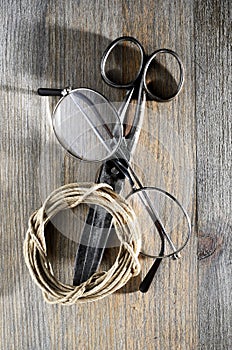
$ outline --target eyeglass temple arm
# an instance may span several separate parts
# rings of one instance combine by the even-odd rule
[[[139,287],[139,289],[142,293],[146,293],[148,290],[150,286],[159,267],[162,260],[162,256],[161,258],[156,258],[154,262],[146,275],[141,283]],[[164,253],[165,249],[165,241],[162,229],[160,226],[156,228],[158,228],[158,232],[160,236],[161,240],[161,244],[160,255],[161,257]]]
[[[59,89],[43,88],[39,88],[37,91],[38,95],[43,96],[61,96],[64,94],[62,94],[64,90],[65,89]]]
[[[156,258],[153,264],[149,270],[147,274],[141,283],[139,287],[139,289],[142,293],[146,293],[148,290],[158,269],[160,264],[162,260],[162,258]]]

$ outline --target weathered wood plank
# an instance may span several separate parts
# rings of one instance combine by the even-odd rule
[[[171,193],[175,193],[191,212],[191,203],[193,203],[194,194],[186,184],[186,179],[176,180],[179,186],[175,189],[175,182],[173,178],[169,183],[169,175],[165,176],[163,168],[160,173],[156,168],[162,162],[157,153],[157,147],[152,148],[152,137],[157,137],[160,143],[161,154],[165,154],[166,158],[165,166],[171,171],[171,149],[175,153],[174,157],[178,165],[184,162],[181,148],[178,148],[178,142],[167,142],[166,135],[170,133],[170,128],[177,130],[187,146],[187,152],[191,156],[189,157],[194,163],[194,157],[192,153],[194,149],[194,110],[192,106],[194,102],[194,80],[193,63],[191,58],[194,48],[190,39],[192,33],[192,12],[190,2],[179,2],[167,3],[143,1],[142,5],[135,13],[131,1],[124,6],[125,26],[126,33],[132,34],[137,33],[138,39],[142,41],[148,51],[164,47],[173,49],[180,55],[185,67],[186,82],[180,97],[170,103],[160,104],[152,102],[149,106],[155,113],[144,122],[144,128],[149,131],[151,152],[154,152],[153,157],[157,160],[151,172],[151,159],[148,152],[142,164],[151,176],[145,179],[150,183],[162,187],[162,178],[165,177],[165,185]],[[196,242],[193,237],[191,244],[185,252],[183,260],[176,263],[164,261],[161,265],[155,281],[147,294],[143,296],[130,293],[130,304],[135,305],[135,309],[130,312],[131,321],[127,323],[127,329],[134,337],[127,340],[127,349],[137,348],[146,349],[195,349],[197,345],[197,321],[196,316],[197,308],[196,301],[197,289],[195,252]],[[190,204],[182,191],[185,185],[191,191]],[[151,263],[148,259],[145,263],[145,271]],[[165,129],[167,134],[162,138]],[[142,23],[141,18],[147,18]],[[141,23],[143,30],[139,30]],[[187,161],[186,168],[190,166]],[[176,172],[181,176],[181,171]],[[185,326],[191,324],[190,328]],[[141,302],[143,306],[141,311]],[[139,338],[137,335],[139,330]]]
[[[1,210],[0,266],[2,273],[0,292],[0,348],[5,349],[180,349],[229,349],[229,252],[225,248],[229,242],[231,227],[230,210],[231,192],[226,190],[230,187],[231,129],[229,83],[231,74],[229,38],[229,1],[194,2],[190,0],[172,1],[74,1],[57,2],[20,0],[9,2],[1,1],[0,27],[1,57],[1,84],[2,98],[0,123],[1,127],[0,149],[1,153],[0,182]],[[143,267],[142,274],[117,293],[99,302],[75,307],[50,306],[45,304],[37,287],[32,283],[22,257],[22,245],[29,215],[41,202],[50,191],[61,184],[77,180],[94,180],[96,165],[84,165],[69,159],[55,142],[50,123],[50,113],[53,103],[51,98],[40,99],[35,93],[38,87],[86,86],[98,90],[114,101],[120,101],[124,93],[108,87],[100,78],[100,56],[110,41],[121,35],[131,35],[140,39],[148,53],[163,46],[177,51],[185,66],[185,86],[179,97],[170,103],[162,104],[150,102],[134,164],[146,184],[164,187],[181,199],[194,219],[195,199],[193,176],[195,169],[196,121],[197,127],[197,212],[199,236],[199,257],[205,257],[205,250],[217,249],[211,258],[199,260],[199,281],[197,271],[197,237],[193,236],[180,261],[164,261],[148,293],[144,295],[135,291],[152,262],[148,260],[142,260]],[[54,231],[54,238],[51,231],[48,239],[52,244],[50,253],[56,271],[63,280],[72,282],[72,278],[76,244]],[[112,251],[108,251],[104,260],[105,266],[114,260]],[[198,330],[201,336],[198,345]]]
[[[230,349],[232,345],[231,330],[231,253],[230,249],[231,241],[231,169],[231,112],[232,108],[231,101],[231,7],[230,1],[196,1],[194,13],[195,20],[196,72],[196,102],[197,136],[197,208],[199,243],[199,293],[199,325],[200,349]]]
[[[71,2],[61,4],[38,1],[3,3],[1,9],[1,53],[2,73],[1,77],[3,100],[1,107],[1,153],[2,157],[1,174],[1,211],[5,213],[2,219],[1,230],[1,267],[2,271],[1,296],[1,349],[32,349],[109,348],[114,341],[113,329],[117,329],[118,320],[121,316],[122,322],[116,333],[122,342],[125,327],[122,306],[110,309],[111,302],[109,298],[100,304],[69,308],[52,307],[45,304],[41,294],[31,281],[23,261],[22,246],[29,213],[39,206],[45,193],[61,184],[63,169],[59,169],[61,156],[54,143],[50,122],[50,99],[42,100],[34,93],[39,86],[65,86],[69,83],[75,86],[89,86],[101,90],[103,85],[100,78],[99,62],[103,50],[109,41],[107,30],[110,7],[106,4],[99,12],[98,5],[83,2],[78,5]],[[75,252],[68,240],[61,248],[59,235],[55,241],[62,253],[59,255],[63,273],[71,276]],[[53,171],[49,174],[44,168],[43,189],[37,170],[40,166],[40,159],[48,149],[50,151],[48,160]],[[109,28],[116,37],[121,33],[120,24],[112,21]],[[102,21],[102,16],[106,16],[106,20]],[[115,295],[114,301],[120,298]],[[121,9],[116,7],[116,12]]]

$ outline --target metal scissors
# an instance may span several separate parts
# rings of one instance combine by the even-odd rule
[[[145,187],[130,165],[130,160],[138,141],[141,128],[143,122],[144,112],[147,97],[152,100],[160,102],[166,102],[171,100],[178,95],[183,85],[184,77],[184,71],[182,63],[179,57],[174,51],[167,49],[161,49],[154,51],[151,55],[147,56],[142,45],[134,37],[123,36],[115,40],[108,46],[103,55],[101,62],[101,75],[104,81],[112,87],[127,90],[126,95],[118,111],[118,114],[122,125],[127,123],[127,115],[128,107],[133,98],[137,97],[137,104],[132,124],[128,133],[124,133],[119,146],[110,159],[104,162],[98,175],[97,182],[105,182],[112,186],[115,191],[121,193],[123,186],[126,177],[128,179],[132,189],[132,193],[138,193],[142,202],[146,208],[159,234],[162,243],[159,256],[155,256],[156,260],[140,287],[141,291],[145,292],[148,288],[159,265],[164,255],[164,248],[166,243],[171,247],[172,253],[168,255],[178,259],[178,254],[186,244],[190,236],[191,230],[191,226],[189,218],[185,210],[178,201],[178,200],[168,193],[156,188],[156,190],[164,193],[180,207],[188,224],[188,232],[186,241],[180,248],[176,248],[159,218],[153,204],[149,198],[143,190]],[[88,279],[99,267],[112,225],[111,219],[111,215],[105,212],[102,208],[95,207],[89,209],[86,221],[81,234],[82,237],[88,237],[88,244],[79,244],[76,256],[73,284],[78,285]],[[154,63],[159,54],[170,55],[176,59],[179,69],[179,81],[174,92],[170,95],[166,97],[156,95],[149,87],[149,81],[148,76],[149,70]],[[106,67],[109,59],[114,49],[121,45],[126,45],[133,44],[139,52],[140,56],[140,63],[134,79],[128,82],[118,82],[108,74]]]

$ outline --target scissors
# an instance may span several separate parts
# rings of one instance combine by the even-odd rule
[[[103,55],[101,62],[101,75],[104,81],[111,87],[128,90],[126,95],[118,111],[119,118],[122,125],[127,124],[127,113],[129,105],[133,98],[137,97],[137,105],[132,124],[128,133],[124,131],[118,147],[110,158],[104,162],[98,175],[97,182],[105,182],[112,186],[115,191],[119,193],[122,191],[125,178],[128,179],[132,189],[131,195],[138,194],[143,204],[146,208],[160,236],[161,243],[161,247],[159,256],[152,256],[156,258],[155,262],[140,286],[141,292],[146,292],[163,257],[166,243],[170,246],[172,251],[168,256],[179,257],[179,253],[187,243],[191,233],[191,226],[189,218],[185,210],[178,201],[178,200],[168,193],[160,189],[154,187],[149,189],[163,193],[176,203],[182,211],[187,221],[188,227],[188,231],[186,240],[180,248],[176,248],[159,218],[154,206],[146,192],[149,188],[144,187],[141,181],[130,165],[130,160],[135,150],[143,121],[145,107],[147,98],[160,102],[166,102],[171,100],[178,95],[183,85],[184,77],[184,71],[182,63],[179,57],[174,51],[167,49],[161,49],[154,51],[151,55],[147,56],[142,45],[134,37],[124,36],[115,40],[108,46]],[[78,285],[87,280],[99,267],[112,225],[111,216],[103,209],[99,207],[89,208],[89,210],[86,221],[82,231],[81,237],[88,237],[88,244],[82,244],[80,242],[76,255],[73,284]],[[166,97],[159,96],[150,90],[148,75],[150,69],[160,54],[171,55],[177,61],[179,69],[179,81],[174,92],[170,95]],[[109,59],[112,54],[113,50],[121,45],[127,45],[133,44],[139,52],[140,56],[140,63],[134,79],[128,82],[118,82],[109,75],[106,68]],[[144,252],[143,255],[151,256]]]

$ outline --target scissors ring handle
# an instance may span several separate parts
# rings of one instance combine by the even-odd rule
[[[145,54],[144,49],[138,40],[133,37],[129,36],[123,36],[114,40],[107,48],[104,52],[101,61],[101,75],[103,79],[110,87],[126,89],[133,87],[137,81],[140,77],[143,69],[144,64],[144,60]],[[109,57],[109,56],[115,47],[124,42],[128,42],[134,44],[139,50],[141,58],[140,65],[136,77],[131,81],[127,83],[117,83],[117,82],[110,79],[107,75],[106,68],[106,64]]]
[[[161,49],[157,50],[151,55],[146,63],[144,70],[143,77],[143,81],[144,87],[147,93],[150,98],[159,102],[166,102],[170,101],[176,97],[180,92],[182,88],[184,81],[184,69],[183,64],[180,59],[177,53],[169,49]],[[177,86],[176,91],[166,98],[161,97],[156,95],[151,92],[147,84],[147,76],[148,70],[151,65],[152,61],[154,61],[157,56],[158,55],[163,53],[164,54],[169,54],[175,58],[178,64],[180,72],[180,76],[178,85]]]

